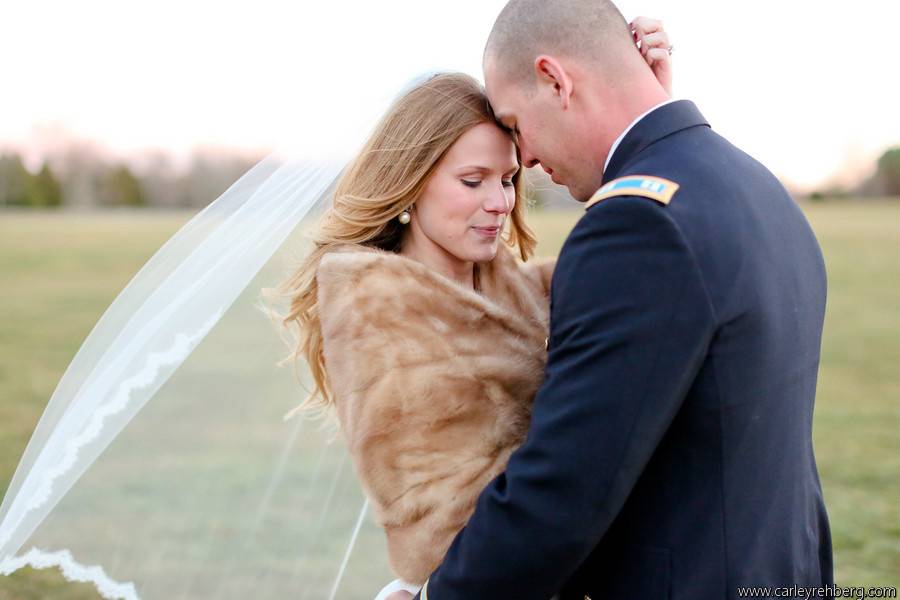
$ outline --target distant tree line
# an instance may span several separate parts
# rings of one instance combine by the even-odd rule
[[[875,185],[881,187],[884,192],[889,195],[900,195],[900,146],[887,150],[880,158],[877,164],[876,178]]]
[[[195,152],[185,164],[177,168],[171,157],[161,153],[148,154],[135,164],[109,160],[93,146],[76,143],[48,157],[36,171],[28,170],[20,154],[0,151],[0,206],[45,207],[117,207],[202,208],[214,200],[262,157],[206,149]],[[872,175],[854,188],[826,187],[809,195],[815,200],[842,197],[867,197],[900,196],[900,145],[887,150],[878,160]],[[529,185],[532,201],[536,206],[549,208],[570,206],[572,202],[565,189],[554,184],[538,170],[529,170],[525,175]]]
[[[884,152],[877,162],[873,173],[856,186],[851,187],[829,186],[808,194],[791,192],[796,197],[808,197],[816,201],[834,198],[856,198],[860,199],[892,197],[900,198],[900,145]],[[529,195],[534,205],[544,208],[570,208],[575,206],[565,187],[556,185],[539,169],[531,169],[525,171],[525,178],[530,191]]]
[[[873,174],[854,187],[832,186],[813,192],[809,197],[814,200],[824,200],[830,198],[868,198],[892,196],[900,196],[900,146],[896,146],[885,151],[878,160]]]
[[[63,202],[62,188],[59,181],[46,163],[37,174],[33,174],[27,170],[19,156],[14,154],[0,156],[0,204],[14,206],[34,206],[47,207],[60,206]]]
[[[199,150],[192,155],[185,165],[178,167],[169,156],[159,153],[146,155],[135,165],[106,158],[103,153],[88,145],[75,145],[47,158],[36,172],[28,169],[22,157],[14,152],[0,152],[0,206],[41,207],[55,207],[62,206],[83,208],[118,207],[202,208],[213,201],[261,158],[213,150]]]

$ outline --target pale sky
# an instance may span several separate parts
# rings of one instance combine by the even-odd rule
[[[480,78],[483,43],[504,0],[320,2],[259,0],[253,2],[86,0],[76,1],[0,0],[0,145],[16,145],[35,157],[61,131],[98,141],[113,151],[133,155],[152,148],[183,155],[198,145],[264,150],[278,143],[343,144],[345,136],[338,133],[370,118],[412,77],[427,70],[461,70]],[[675,46],[675,95],[695,101],[716,130],[759,159],[790,184],[811,187],[841,170],[867,167],[889,145],[900,145],[900,3],[896,0],[757,0],[753,2],[698,0],[624,0],[617,3],[628,19],[643,13],[663,20]]]

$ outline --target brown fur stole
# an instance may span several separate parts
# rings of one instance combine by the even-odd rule
[[[525,439],[533,398],[543,378],[548,320],[549,284],[553,261],[520,262],[502,245],[495,260],[479,266],[480,292],[467,289],[414,260],[392,253],[359,246],[346,246],[324,256],[317,271],[318,297],[327,374],[342,430],[359,477],[387,538],[390,564],[399,577],[419,585],[436,569],[457,532],[465,525],[484,486],[504,469],[510,455]]]

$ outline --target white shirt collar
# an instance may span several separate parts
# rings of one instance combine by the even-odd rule
[[[662,102],[654,106],[636,118],[619,136],[612,145],[605,161],[603,172],[605,172],[618,146],[627,134],[636,124],[653,111],[667,104],[677,101],[677,99],[673,98]]]

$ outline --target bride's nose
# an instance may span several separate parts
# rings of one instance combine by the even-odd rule
[[[492,186],[490,191],[483,203],[483,207],[486,212],[501,214],[508,214],[511,209],[508,191],[501,181],[498,185]]]

